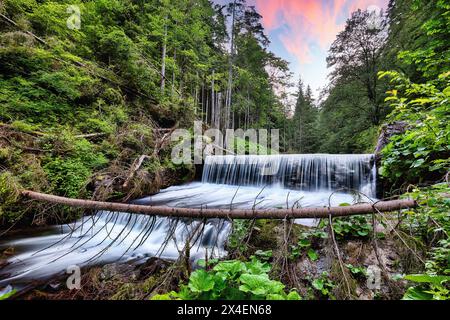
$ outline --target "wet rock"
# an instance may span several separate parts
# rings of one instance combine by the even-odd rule
[[[47,289],[49,289],[51,291],[55,291],[55,292],[59,290],[63,287],[61,282],[53,281],[49,283],[48,282]]]
[[[378,256],[380,261],[389,273],[394,272],[393,268],[395,265],[395,263],[399,258],[398,254],[395,251],[395,244],[391,242],[388,242],[378,246]],[[366,259],[364,260],[364,264],[368,266],[373,265],[378,266],[379,264],[375,250],[372,249],[367,255]]]
[[[10,257],[10,256],[14,255],[15,251],[16,250],[12,247],[10,247],[6,249],[2,252],[2,256],[6,257]]]
[[[406,122],[402,121],[397,121],[395,122],[386,124],[382,126],[375,150],[375,154],[378,160],[380,158],[380,154],[382,149],[388,144],[391,137],[395,135],[404,133],[407,129],[408,125]]]
[[[141,274],[141,278],[145,278],[160,271],[164,269],[167,269],[170,264],[170,263],[162,259],[155,257],[151,257],[143,264],[139,266],[140,274]]]
[[[100,280],[105,281],[116,279],[121,280],[125,282],[135,281],[139,276],[139,270],[135,270],[135,266],[130,264],[122,263],[123,264],[117,263],[108,264],[103,266],[101,270],[100,276]]]
[[[6,259],[0,259],[0,268],[2,268],[6,266],[7,264],[8,266],[8,260]]]
[[[297,265],[297,267],[302,278],[307,278],[313,276],[313,277],[318,273],[317,270],[315,263],[311,262],[310,259],[306,258],[302,259],[301,259]]]
[[[347,263],[349,263],[353,265],[359,265],[358,261],[360,257],[362,252],[362,248],[363,244],[360,242],[352,241],[350,241],[345,244],[344,249],[345,254],[346,252],[347,259]]]
[[[10,285],[5,286],[7,287],[1,288],[0,289],[0,296],[4,296],[9,294],[13,291],[13,287]]]

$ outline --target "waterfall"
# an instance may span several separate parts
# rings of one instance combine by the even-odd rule
[[[303,155],[263,155],[227,156],[210,156],[206,158],[202,178],[202,183],[209,183],[248,186],[265,186],[270,185],[288,189],[309,191],[332,190],[338,190],[343,189],[360,191],[370,197],[376,197],[376,174],[374,156],[370,154],[349,155],[305,154]]]
[[[376,169],[373,155],[332,155],[317,154],[313,155],[231,156],[211,156],[206,158],[201,182],[194,182],[179,186],[170,187],[154,195],[136,201],[137,204],[200,208],[253,208],[260,209],[304,207],[336,206],[342,203],[353,203],[358,200],[349,190],[360,191],[370,198],[375,198]],[[153,256],[169,259],[176,259],[190,232],[200,226],[202,222],[189,219],[176,219],[153,217],[135,214],[102,211],[69,225],[51,227],[46,232],[25,238],[0,241],[0,248],[14,248],[16,255],[8,259],[8,264],[0,270],[0,287],[10,284],[19,285],[28,283],[33,280],[50,278],[55,275],[64,273],[67,267],[73,265],[83,266],[115,262],[142,263]],[[206,252],[217,257],[226,255],[225,244],[232,225],[228,222],[215,219],[207,221],[205,226],[201,227],[202,235],[190,250],[192,260],[203,258]],[[313,219],[298,219],[297,222],[311,227],[318,222]]]
[[[25,238],[11,239],[0,244],[0,249],[14,248],[16,254],[8,260],[8,264],[0,270],[0,288],[12,283],[20,287],[25,286],[32,280],[46,280],[55,275],[63,274],[68,267],[72,265],[83,267],[118,262],[124,262],[137,265],[145,262],[148,258],[157,256],[163,259],[176,260],[184,246],[188,237],[192,235],[194,230],[202,228],[202,233],[191,240],[190,258],[194,261],[205,257],[206,248],[209,255],[221,256],[225,254],[223,248],[230,230],[230,225],[222,223],[218,220],[209,220],[203,227],[201,221],[189,220],[179,221],[175,219],[164,218],[118,212],[101,211],[92,216],[83,218],[70,225],[54,226],[45,231],[44,235]]]

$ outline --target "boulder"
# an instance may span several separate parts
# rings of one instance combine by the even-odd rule
[[[379,160],[382,149],[389,143],[390,139],[392,136],[404,133],[407,129],[408,127],[408,123],[403,121],[395,121],[397,122],[388,123],[383,125],[379,136],[375,150],[375,154],[377,159]]]

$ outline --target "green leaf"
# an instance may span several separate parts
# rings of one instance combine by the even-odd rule
[[[5,300],[9,298],[14,295],[17,291],[18,290],[14,289],[2,295],[0,295],[0,301],[3,300]]]
[[[343,207],[347,206],[351,206],[351,204],[347,203],[340,203],[339,206]]]
[[[189,283],[188,285],[190,289],[194,292],[206,292],[211,291],[214,287],[214,277],[204,270],[197,270],[191,274]]]
[[[301,296],[295,291],[291,291],[287,296],[287,300],[302,300]]]
[[[279,294],[268,294],[266,298],[268,300],[286,300],[283,295]]]
[[[311,261],[315,261],[318,260],[319,257],[318,256],[317,252],[312,249],[309,249],[307,253],[307,254]]]
[[[421,289],[418,287],[412,287],[408,288],[403,297],[402,300],[431,300],[433,299],[433,295],[425,292]]]
[[[323,280],[319,279],[316,279],[312,282],[312,286],[316,289],[320,291],[324,288],[324,285]]]
[[[450,276],[443,276],[423,274],[415,274],[413,275],[405,275],[404,279],[415,282],[420,283],[431,283],[436,285],[440,285],[444,282],[450,281]]]
[[[254,259],[250,262],[245,263],[245,267],[248,271],[249,273],[258,275],[261,274],[265,274],[269,272],[270,272],[271,268],[270,264],[266,262],[262,262],[258,260]]]
[[[267,274],[260,275],[246,274],[242,274],[239,280],[242,284],[238,289],[244,292],[250,292],[255,295],[264,296],[271,293],[273,294],[280,293],[284,288],[283,284],[277,281],[270,280]]]
[[[232,261],[225,261],[221,262],[214,267],[213,270],[217,272],[224,272],[230,275],[231,276],[233,276],[239,273],[246,271],[246,267],[244,263],[240,261],[234,260],[230,260]]]
[[[415,161],[414,161],[412,165],[411,164],[411,168],[416,168],[422,166],[425,161],[425,159],[419,159]]]
[[[303,239],[299,241],[298,244],[299,246],[303,248],[308,247],[312,244],[311,243],[308,239]]]

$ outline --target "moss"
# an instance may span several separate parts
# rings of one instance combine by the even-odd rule
[[[18,213],[14,208],[15,203],[19,200],[21,187],[16,177],[15,178],[11,172],[6,171],[0,174],[0,217],[4,218],[3,216],[5,215],[7,219],[13,219],[17,217]]]
[[[39,126],[35,125],[33,125],[24,121],[16,120],[11,123],[11,127],[19,131],[26,133],[32,133],[38,130],[39,128]]]
[[[70,159],[66,160],[61,158],[57,158],[49,161],[44,167],[45,172],[46,172],[52,193],[74,198],[78,196],[83,188],[87,183],[89,178],[92,174],[92,171],[79,159]]]
[[[4,162],[6,162],[10,160],[12,150],[10,148],[6,147],[0,147],[0,160]]]
[[[79,125],[78,126],[78,130],[79,128],[82,132],[89,133],[103,133],[110,134],[114,132],[115,130],[115,126],[108,121],[97,118],[87,118]]]
[[[274,230],[279,223],[278,221],[270,220],[258,220],[255,226],[257,228],[251,241],[252,246],[260,250],[265,250],[276,249],[277,245],[277,236]]]

